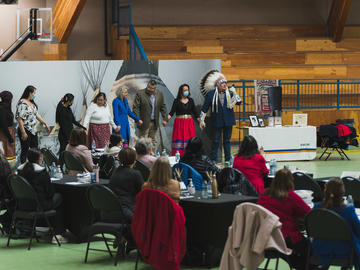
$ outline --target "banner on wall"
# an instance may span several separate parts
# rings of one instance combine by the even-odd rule
[[[278,86],[278,80],[272,80],[265,79],[261,80],[254,80],[254,87],[255,107],[255,113],[258,115],[263,116],[267,116],[271,115],[271,112],[269,102],[268,88],[271,87]]]

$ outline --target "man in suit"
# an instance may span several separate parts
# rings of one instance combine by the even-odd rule
[[[154,153],[157,145],[156,134],[159,127],[159,114],[161,113],[163,121],[162,122],[164,127],[167,123],[167,111],[162,92],[156,89],[157,84],[155,80],[150,80],[146,88],[138,91],[135,97],[135,100],[133,106],[133,112],[144,122],[140,125],[138,125],[140,137],[151,137],[153,144]]]
[[[210,115],[214,135],[211,148],[210,159],[215,162],[217,161],[217,153],[219,146],[221,133],[223,136],[223,145],[225,157],[225,161],[231,161],[230,141],[232,133],[232,126],[236,124],[233,107],[240,104],[241,100],[234,88],[228,89],[225,76],[216,70],[209,72],[202,80],[202,86],[201,84],[202,91],[207,92],[200,116],[200,128],[205,128],[205,121],[206,114],[211,106],[211,117]]]

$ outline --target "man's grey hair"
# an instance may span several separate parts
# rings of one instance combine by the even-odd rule
[[[153,147],[151,138],[143,137],[142,137],[138,139],[135,145],[135,148],[138,155],[145,155],[152,150],[152,146]]]

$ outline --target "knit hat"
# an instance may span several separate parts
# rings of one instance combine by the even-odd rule
[[[2,103],[11,103],[11,101],[13,97],[12,93],[8,91],[2,91],[0,94],[0,98]]]

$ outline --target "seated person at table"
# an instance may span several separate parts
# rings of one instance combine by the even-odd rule
[[[110,179],[109,186],[119,198],[122,206],[124,216],[126,223],[130,224],[134,213],[135,201],[136,196],[138,192],[140,192],[144,183],[142,176],[137,170],[133,169],[137,156],[136,151],[129,147],[121,150],[118,157],[119,159],[120,165],[114,172]]]
[[[298,219],[303,219],[305,216],[311,209],[294,191],[293,177],[291,171],[285,168],[276,172],[275,178],[271,181],[271,186],[262,193],[259,198],[258,203],[260,205],[267,209],[279,217],[282,224],[281,232],[289,248],[293,249],[293,253],[290,257],[291,265],[297,269],[305,269],[306,253],[307,249],[306,240],[300,232],[298,221]]]
[[[99,173],[100,178],[109,179],[113,173],[113,172],[119,165],[118,155],[122,148],[122,138],[120,134],[111,134],[110,139],[110,143],[105,149],[103,155],[100,156],[99,162],[99,166],[100,170]]]
[[[11,174],[11,170],[10,166],[8,162],[4,156],[0,154],[0,204],[4,204],[4,206],[6,206],[7,211],[1,214],[0,217],[0,223],[5,231],[8,232],[10,227],[12,214],[11,210],[12,211],[14,207],[14,201],[12,200],[12,196],[10,190],[8,186],[7,179],[10,174]]]
[[[323,202],[315,203],[314,208],[325,208],[333,211],[340,215],[348,224],[351,229],[355,246],[356,254],[354,257],[355,263],[355,268],[358,270],[360,269],[359,261],[360,257],[360,222],[353,205],[348,205],[344,203],[343,197],[345,193],[345,188],[343,182],[338,178],[331,178],[325,185]],[[314,255],[318,257],[323,267],[322,269],[328,269],[327,266],[332,258],[343,258],[350,257],[351,249],[348,243],[334,241],[332,242],[314,239],[312,243],[313,251]]]
[[[18,174],[27,180],[31,184],[38,196],[39,202],[44,210],[56,209],[56,214],[55,218],[50,218],[49,220],[54,228],[56,234],[60,242],[68,242],[62,235],[65,233],[65,229],[63,221],[62,201],[62,197],[60,193],[56,193],[51,183],[50,177],[48,173],[45,168],[41,166],[43,158],[41,151],[35,148],[28,149],[27,157],[27,161],[25,163],[18,167]],[[25,210],[31,210],[33,207],[29,205],[25,202],[18,207]],[[57,243],[54,237],[52,240],[53,243]]]
[[[157,159],[151,169],[150,174],[148,180],[144,183],[143,188],[144,189],[148,188],[152,189],[156,189],[162,191],[167,194],[177,203],[179,202],[180,198],[180,185],[178,181],[171,179],[172,175],[172,171],[169,162],[168,158],[162,156]]]
[[[69,140],[69,144],[67,145],[65,150],[70,152],[74,154],[80,161],[84,169],[88,172],[92,172],[94,164],[92,158],[91,151],[88,149],[87,144],[87,136],[85,130],[80,128],[74,128],[71,132]],[[71,174],[75,174],[78,172],[71,172]]]
[[[135,147],[137,154],[137,160],[141,161],[144,165],[150,169],[156,160],[156,157],[152,156],[151,153],[153,147],[151,138],[146,137],[142,137],[136,142]]]
[[[199,172],[204,179],[209,180],[207,175],[206,172],[209,171],[214,171],[217,173],[219,173],[221,169],[214,164],[210,159],[209,157],[203,154],[203,148],[201,139],[198,137],[194,137],[189,140],[189,141],[185,149],[185,154],[181,157],[180,161],[189,165],[193,168],[198,172]]]
[[[110,135],[110,141],[109,145],[105,147],[104,154],[105,155],[111,155],[115,157],[117,157],[122,148],[122,142],[123,140],[121,135],[119,134],[114,133]]]
[[[265,177],[270,173],[266,166],[266,162],[263,156],[262,157],[263,151],[261,147],[259,151],[257,142],[255,138],[250,135],[244,136],[244,138],[240,146],[238,153],[235,157],[233,167],[237,169],[243,173],[251,184],[252,184],[260,195],[264,189],[264,182],[263,177]]]

